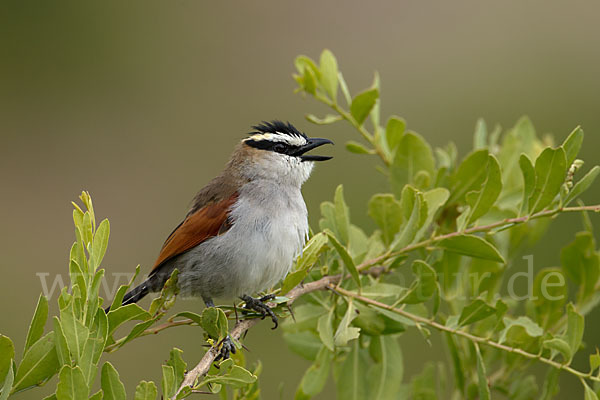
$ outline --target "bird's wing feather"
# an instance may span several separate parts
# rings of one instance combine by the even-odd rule
[[[237,192],[229,197],[220,201],[210,203],[190,214],[186,218],[169,236],[165,242],[150,274],[150,276],[156,273],[163,264],[174,257],[184,253],[208,239],[223,233],[231,226],[227,220],[232,205],[234,204],[238,197]]]

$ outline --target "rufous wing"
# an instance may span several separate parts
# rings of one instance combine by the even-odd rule
[[[238,195],[235,193],[227,199],[210,203],[190,214],[186,218],[171,234],[164,243],[160,253],[150,274],[153,275],[167,261],[177,256],[186,252],[210,238],[222,234],[231,226],[228,218],[231,207],[237,199]]]

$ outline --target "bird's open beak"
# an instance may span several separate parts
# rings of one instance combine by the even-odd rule
[[[299,148],[293,155],[300,157],[302,161],[323,161],[328,160],[334,158],[330,156],[310,155],[305,155],[305,153],[317,147],[321,146],[325,144],[335,144],[331,140],[322,138],[310,138],[305,145]]]

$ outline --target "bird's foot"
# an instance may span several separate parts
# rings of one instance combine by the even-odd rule
[[[222,340],[219,344],[220,349],[218,354],[214,361],[215,363],[221,360],[225,360],[229,358],[231,354],[236,354],[236,347],[233,341],[229,335]]]
[[[278,319],[277,317],[270,307],[265,304],[265,302],[273,299],[276,297],[274,294],[272,294],[258,298],[254,298],[248,295],[244,295],[240,297],[245,303],[244,308],[255,311],[261,314],[263,319],[268,315],[270,316],[274,324],[272,329],[276,329],[278,326]]]

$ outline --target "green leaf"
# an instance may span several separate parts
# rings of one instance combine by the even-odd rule
[[[598,369],[600,366],[600,353],[597,347],[596,349],[596,353],[589,356],[590,370],[590,374],[593,374],[597,368]]]
[[[348,141],[346,144],[346,149],[352,153],[359,154],[370,154],[374,151],[368,149],[363,145],[357,142],[353,141]]]
[[[227,374],[223,375],[211,376],[210,375],[202,381],[202,385],[210,383],[214,383],[226,385],[236,388],[237,387],[242,387],[248,384],[256,382],[257,376],[253,374],[249,371],[237,365],[233,365]],[[222,370],[224,368],[221,366]]]
[[[398,393],[402,384],[403,372],[403,356],[397,338],[389,335],[373,337],[372,342],[379,343],[376,363],[371,366],[368,373],[368,379],[370,386],[371,399],[382,400],[391,400],[399,398]]]
[[[543,268],[537,274],[534,281],[533,290],[533,301],[535,305],[536,313],[536,320],[542,327],[547,328],[558,322],[563,313],[562,309],[565,302],[568,297],[566,280],[564,275],[560,269],[556,268]]]
[[[528,200],[531,196],[534,190],[535,186],[535,170],[533,165],[529,157],[525,154],[521,154],[519,160],[519,164],[523,177],[523,196],[521,206],[520,215],[527,213],[529,205]]]
[[[544,209],[551,204],[553,200],[559,192],[562,185],[565,179],[567,168],[565,152],[562,148],[553,149],[547,147],[538,157],[535,164],[536,184],[533,192],[529,199],[529,211],[532,215]]]
[[[569,192],[565,199],[564,204],[566,206],[582,194],[589,189],[589,188],[594,182],[600,172],[600,166],[594,166],[584,177],[579,180]]]
[[[170,398],[175,392],[177,388],[176,386],[174,368],[171,366],[166,365],[162,365],[162,384],[163,398]]]
[[[421,171],[425,171],[430,177],[434,176],[435,163],[430,145],[418,134],[412,132],[408,132],[402,136],[390,169],[390,176],[392,189],[396,195],[400,195],[403,189],[406,184],[414,184],[417,174]]]
[[[87,270],[85,274],[77,262],[78,261],[71,259],[69,265],[69,270],[71,285],[73,289],[77,286],[77,290],[81,293],[81,301],[84,302],[87,300]]]
[[[567,309],[567,326],[566,339],[573,355],[579,350],[583,338],[584,328],[584,317],[576,311],[573,304],[568,304]]]
[[[598,400],[598,397],[594,391],[594,390],[589,387],[586,382],[582,380],[582,381],[584,385],[584,400]]]
[[[543,390],[539,400],[551,400],[555,398],[559,391],[558,383],[559,379],[559,374],[560,370],[553,367],[549,367],[548,371],[544,380]]]
[[[368,373],[368,355],[366,351],[361,348],[357,340],[352,344],[350,352],[342,363],[337,374],[338,378],[336,382],[337,394],[337,399],[352,400],[358,400],[369,399],[369,383],[367,379]]]
[[[55,337],[55,344],[57,356],[59,361],[60,365],[71,364],[71,359],[69,349],[64,333],[62,329],[61,323],[58,317],[54,316],[53,321]]]
[[[451,178],[453,188],[451,191],[450,203],[457,201],[461,202],[466,194],[469,192],[479,190],[487,177],[487,165],[490,159],[488,150],[486,149],[471,152],[461,163],[456,172]]]
[[[86,399],[89,393],[89,389],[86,383],[83,372],[79,366],[72,367],[68,365],[64,365],[61,370],[59,376],[59,382],[57,386],[56,395],[57,400],[77,400]]]
[[[379,314],[377,309],[371,307],[358,302],[355,304],[357,315],[351,323],[355,327],[360,328],[361,335],[367,335],[375,337],[382,335],[386,327],[386,322],[381,314]]]
[[[488,155],[487,172],[487,177],[483,184],[481,190],[470,192],[466,194],[466,202],[471,208],[468,220],[469,224],[474,222],[487,213],[492,207],[496,201],[502,189],[502,183],[499,163],[493,155]]]
[[[14,357],[14,346],[10,338],[4,335],[0,335],[0,383],[2,383],[7,375],[8,372],[11,371],[11,368]]]
[[[481,118],[477,120],[474,135],[473,146],[475,150],[487,148],[488,144],[487,135],[487,127],[485,121]]]
[[[328,243],[327,234],[320,232],[315,235],[307,242],[302,251],[302,253],[296,262],[296,270],[286,276],[281,287],[281,294],[285,294],[291,290],[303,280],[308,274],[311,268],[317,261],[322,252],[326,249],[325,245]]]
[[[340,235],[339,239],[343,244],[348,244],[349,238],[349,228],[350,222],[349,211],[348,207],[345,202],[343,192],[343,186],[339,184],[336,189],[334,197],[335,215],[335,220],[337,229]]]
[[[402,192],[400,203],[404,221],[399,231],[390,247],[395,251],[401,249],[414,242],[420,229],[424,226],[428,216],[427,203],[424,201],[423,194],[419,192],[410,186],[405,186]]]
[[[296,270],[306,270],[313,266],[317,261],[320,255],[325,248],[326,244],[328,243],[328,239],[326,234],[322,232],[319,232],[312,237],[306,244],[303,249],[302,253],[297,260],[296,265]]]
[[[135,325],[124,340],[118,344],[120,348],[127,343],[140,336],[151,326],[157,321],[157,318],[154,318],[147,321],[141,322]]]
[[[358,338],[361,329],[354,327],[349,327],[352,321],[357,315],[353,303],[353,299],[348,299],[348,306],[347,310],[338,327],[334,336],[334,342],[336,346],[346,346],[349,341]]]
[[[382,143],[381,139],[382,139],[380,131],[380,104],[377,100],[370,113],[371,121],[373,128],[375,132],[374,136],[378,143]],[[374,77],[373,82],[371,88],[376,90],[380,93],[380,77],[378,71],[374,71]],[[382,145],[385,146],[384,142]]]
[[[134,400],[156,400],[158,394],[156,386],[154,382],[141,381],[136,388]]]
[[[323,389],[327,381],[328,376],[333,355],[325,346],[322,346],[318,354],[314,363],[308,368],[303,376],[298,389],[298,393],[296,398],[307,396],[314,396],[320,393]]]
[[[117,291],[114,297],[110,307],[110,311],[113,311],[121,307],[123,298],[126,293],[131,285],[132,285],[140,270],[139,264],[136,269],[134,274],[126,285],[121,285]]]
[[[120,380],[119,374],[110,362],[105,362],[102,368],[101,375],[101,386],[103,393],[103,400],[126,400],[126,393],[125,388],[123,384]]]
[[[478,346],[475,342],[475,345],[477,360],[478,385],[479,400],[490,400],[491,396],[490,393],[489,386],[486,374],[485,365]]]
[[[96,313],[89,338],[85,348],[84,349],[84,360],[87,352],[90,352],[92,362],[96,364],[99,360],[108,339],[108,319],[104,310],[99,307]]]
[[[576,159],[583,142],[584,136],[584,132],[578,125],[571,133],[567,138],[562,145],[566,155],[566,163],[569,167],[574,161]]]
[[[371,285],[362,288],[361,292],[361,296],[370,298],[377,299],[388,297],[396,297],[404,291],[406,291],[406,288],[398,285],[379,282],[376,282]]]
[[[333,324],[334,311],[333,307],[328,313],[321,316],[318,321],[317,328],[317,332],[319,333],[319,337],[327,349],[334,352],[334,336],[332,322]]]
[[[360,277],[355,264],[348,252],[346,248],[336,239],[332,232],[328,231],[324,231],[328,236],[329,240],[333,246],[340,256],[346,268],[352,277],[356,284],[360,287],[361,285]]]
[[[89,330],[80,320],[75,317],[72,307],[68,307],[60,311],[61,321],[61,327],[65,336],[69,350],[75,361],[78,362],[82,356],[84,347],[89,335]]]
[[[153,299],[151,303],[148,311],[151,316],[158,317],[164,314],[168,309],[172,307],[179,292],[179,286],[177,285],[179,272],[178,269],[174,269],[171,274],[171,275],[164,284],[161,291],[160,296]]]
[[[338,71],[338,79],[341,91],[347,104],[351,104],[352,99],[347,85],[345,80],[341,71]]]
[[[368,214],[377,224],[381,230],[385,244],[389,245],[400,228],[403,218],[401,206],[400,202],[395,199],[393,195],[389,194],[376,194],[370,199],[368,206]]]
[[[11,392],[11,388],[13,384],[14,380],[14,372],[12,364],[10,364],[9,368],[4,377],[0,378],[0,382],[4,382],[1,389],[2,389],[0,393],[0,400],[7,400],[9,395]]]
[[[329,96],[335,104],[337,100],[338,72],[337,62],[335,57],[331,51],[326,49],[321,53],[320,60],[320,69],[321,75],[320,80],[322,85]]]
[[[294,271],[288,274],[285,278],[282,284],[281,289],[281,294],[286,294],[304,280],[310,271],[311,270],[302,270]]]
[[[529,337],[534,338],[542,336],[544,333],[543,329],[529,318],[524,316],[522,316],[515,319],[511,319],[507,317],[503,317],[503,322],[505,326],[504,330],[501,333],[499,342],[503,343],[509,339],[509,334],[512,329],[516,327],[521,327]]]
[[[408,291],[400,300],[401,303],[412,304],[422,303],[428,300],[435,292],[437,285],[437,275],[434,269],[425,262],[421,260],[415,260],[412,266],[413,271],[417,278]]]
[[[146,311],[136,304],[129,304],[110,311],[107,315],[108,319],[108,325],[109,327],[108,332],[110,337],[120,325],[128,321],[133,320],[140,320],[144,321],[150,319],[151,315]]]
[[[355,96],[351,104],[350,109],[351,114],[360,126],[361,126],[375,105],[379,97],[379,91],[375,88],[369,89]]]
[[[551,350],[559,352],[563,355],[564,361],[569,362],[571,359],[573,354],[568,343],[563,340],[559,338],[554,338],[552,339],[548,339],[543,342],[543,347],[547,348]]]
[[[317,76],[320,76],[320,73],[316,67],[312,68],[306,65],[301,67],[297,66],[301,75],[294,75],[294,78],[302,89],[311,94],[314,95],[316,94]],[[312,63],[312,59],[310,62]]]
[[[456,339],[455,337],[448,333],[446,333],[445,336],[446,341],[452,361],[453,365],[453,369],[455,381],[455,385],[460,392],[464,394],[465,379],[465,375],[464,377],[465,370],[463,367],[461,359],[461,354],[457,346]]]
[[[405,120],[399,117],[393,116],[388,119],[386,127],[386,134],[387,144],[392,153],[396,151],[396,149],[400,144],[406,128],[406,124]]]
[[[187,363],[183,360],[182,355],[183,351],[177,348],[173,348],[170,353],[170,357],[166,365],[173,367],[175,380],[175,383],[177,386],[183,381],[185,373],[187,367]]]
[[[451,252],[476,258],[493,261],[501,263],[505,263],[503,258],[495,247],[485,240],[477,236],[463,234],[444,239],[437,243],[437,247],[444,249]]]
[[[59,366],[54,343],[54,332],[50,332],[33,344],[25,354],[17,370],[13,387],[13,392],[17,392],[23,389],[42,384],[58,372]]]
[[[92,219],[89,211],[86,211],[83,216],[83,223],[81,231],[82,235],[83,243],[84,247],[87,249],[89,244],[92,242],[93,234]]]
[[[48,302],[46,297],[40,294],[36,308],[30,325],[25,344],[24,353],[38,340],[42,337],[48,313]]]
[[[437,212],[447,201],[450,195],[449,191],[444,188],[435,188],[423,193],[423,198],[427,205],[427,217],[423,225],[418,233],[415,238],[416,240],[420,240],[425,234],[430,225],[433,223],[435,216]]]
[[[298,72],[302,73],[305,69],[308,69],[312,71],[315,75],[315,76],[319,76],[320,72],[319,69],[315,63],[312,59],[304,55],[301,55],[295,58],[294,62],[295,66]]]
[[[438,399],[436,387],[438,386],[435,377],[435,368],[433,362],[427,362],[422,372],[413,378],[412,383],[412,397],[408,397],[411,399],[428,400],[436,400]]]
[[[465,307],[463,309],[460,315],[458,322],[458,326],[466,326],[474,323],[484,319],[496,313],[496,309],[486,303],[481,299],[476,299]]]
[[[104,219],[100,224],[97,229],[95,233],[94,238],[92,249],[92,253],[96,269],[99,265],[100,266],[106,251],[108,243],[110,231],[110,225],[108,220]]]
[[[175,317],[181,317],[190,319],[196,323],[197,325],[201,325],[201,319],[202,319],[201,315],[196,313],[186,311],[184,312],[180,312],[175,315]]]
[[[209,336],[213,339],[218,340],[223,338],[227,335],[228,329],[227,317],[221,309],[216,307],[208,307],[203,310],[202,317],[202,327]]]

